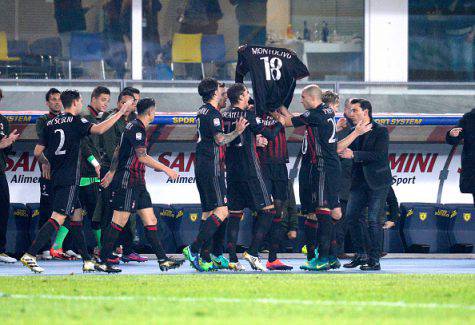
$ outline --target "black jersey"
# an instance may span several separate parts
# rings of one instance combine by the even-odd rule
[[[333,110],[322,103],[317,108],[307,110],[299,116],[292,118],[292,122],[295,127],[306,125],[306,132],[302,145],[303,161],[314,164],[322,162],[325,169],[340,169],[339,159],[337,153],[337,141],[335,115]]]
[[[244,130],[242,134],[228,144],[226,151],[226,165],[227,177],[234,180],[243,181],[250,178],[261,177],[258,157],[256,147],[256,135],[261,134],[270,140],[276,137],[283,125],[279,122],[272,130],[265,128],[260,119],[256,117],[255,112],[251,110],[242,110],[238,108],[230,108],[223,111],[223,120],[226,133],[234,131],[236,126],[236,122],[242,117],[246,119],[249,123],[248,127]]]
[[[135,149],[142,148],[147,148],[146,130],[142,122],[138,119],[136,119],[127,124],[124,131],[121,136],[119,147],[118,167],[113,180],[113,187],[126,189],[145,184],[145,165],[140,162],[136,154]]]
[[[51,173],[53,186],[64,186],[79,185],[80,175],[80,140],[88,135],[93,124],[86,119],[67,113],[63,113],[46,122],[39,140],[39,144],[46,147],[46,156],[50,162],[51,166]]]
[[[281,128],[276,137],[268,141],[267,146],[263,147],[257,147],[258,156],[261,163],[279,164],[285,164],[289,162],[289,158],[287,148],[287,142],[286,137],[285,128]],[[278,122],[270,115],[264,114],[261,118],[262,124],[268,129],[272,130],[277,126]]]
[[[296,80],[309,76],[308,69],[298,58],[294,52],[287,49],[280,48],[245,45],[238,48],[238,60],[236,70],[235,81],[242,83],[245,75],[250,71],[255,102],[256,111],[259,115],[265,112],[274,111],[279,107],[283,105],[288,107],[292,99]]]
[[[203,164],[210,164],[221,170],[224,170],[224,157],[225,147],[216,144],[214,137],[217,133],[224,133],[222,116],[219,110],[213,107],[211,104],[207,103],[198,109],[197,118],[197,133],[196,156],[197,165]]]

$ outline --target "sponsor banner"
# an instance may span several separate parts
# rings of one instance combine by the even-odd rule
[[[393,185],[399,202],[421,202],[436,203],[441,182],[440,176],[445,174],[442,170],[448,158],[451,146],[442,144],[392,144],[390,146],[390,161],[393,177]],[[180,177],[174,181],[168,178],[166,174],[148,169],[146,173],[147,187],[154,203],[199,203],[199,199],[194,172],[195,155],[193,151],[195,146],[193,143],[159,143],[153,145],[150,151],[151,156],[180,173]],[[16,155],[8,157],[6,174],[10,189],[11,202],[26,203],[39,202],[39,166],[33,155],[34,142],[22,142],[15,144]],[[442,203],[472,203],[472,196],[460,193],[458,186],[459,180],[460,157],[461,147],[456,152],[448,167],[448,175],[443,184],[441,199]],[[289,150],[291,157],[287,168],[292,169],[299,148],[299,144],[289,144]],[[296,194],[298,194],[298,183],[296,179],[294,186]]]
[[[384,125],[397,126],[418,125],[447,126],[452,126],[457,124],[459,119],[462,117],[462,114],[413,114],[405,113],[401,114],[397,113],[390,114],[384,113],[375,113],[374,116],[375,121]],[[196,124],[196,112],[174,112],[172,113],[157,113],[152,124],[165,125],[183,125]],[[4,115],[12,124],[32,124],[36,123],[37,118],[45,114],[45,111],[0,111],[0,114]],[[336,116],[337,121],[341,117],[341,113]]]

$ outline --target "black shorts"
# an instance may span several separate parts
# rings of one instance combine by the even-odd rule
[[[333,172],[332,170],[326,171],[315,164],[302,163],[299,175],[299,192],[302,212],[303,214],[314,213],[317,208],[326,209],[333,209],[340,206],[339,197],[339,188],[340,176],[337,171]]]
[[[80,209],[81,205],[79,199],[79,186],[75,185],[70,186],[53,186],[52,197],[53,201],[53,211],[62,215],[69,216],[69,217],[73,215],[75,209]]]
[[[265,207],[273,204],[273,198],[269,188],[264,179],[254,178],[246,180],[227,180],[228,196],[228,206],[230,211],[240,211],[246,208],[256,211],[262,210]]]
[[[195,168],[196,184],[199,192],[202,210],[204,212],[208,212],[213,210],[218,207],[226,206],[227,201],[226,194],[226,189],[224,172],[220,172],[217,176],[215,173],[213,168],[205,168],[196,166],[198,167]]]
[[[113,210],[118,211],[123,211],[133,213],[139,210],[153,207],[150,195],[145,186],[146,185],[138,185],[133,187],[125,189],[121,188],[117,188],[112,191],[112,196],[111,198]]]
[[[288,198],[288,172],[287,167],[285,163],[279,164],[272,164],[269,163],[265,164],[261,164],[261,168],[264,179],[272,195],[273,199],[282,201],[286,201]]]

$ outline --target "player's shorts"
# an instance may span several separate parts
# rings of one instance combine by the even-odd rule
[[[51,180],[46,179],[42,177],[41,176],[39,180],[40,188],[40,193],[41,197],[50,198],[52,195],[52,185]]]
[[[203,212],[208,212],[213,210],[218,207],[226,206],[227,202],[227,198],[226,197],[227,193],[226,188],[224,171],[219,172],[216,176],[214,168],[196,166],[195,171],[196,183],[200,197],[201,205]]]
[[[69,217],[73,215],[75,209],[80,209],[81,205],[79,199],[79,186],[75,185],[70,186],[53,186],[52,197],[53,201],[53,211],[62,215],[69,216]]]
[[[317,208],[326,209],[333,209],[340,206],[339,197],[339,187],[340,177],[339,172],[330,170],[326,171],[323,170],[315,164],[302,163],[299,175],[299,192],[301,204],[301,209],[303,214],[314,213]]]
[[[271,192],[263,178],[253,178],[245,180],[227,180],[228,196],[228,206],[230,211],[240,211],[246,208],[256,211],[262,210],[265,207],[273,204],[273,200]]]
[[[125,189],[121,188],[116,188],[112,191],[111,198],[113,210],[118,211],[123,211],[133,213],[140,209],[153,208],[151,198],[147,190],[145,185],[138,185],[133,187]]]
[[[288,198],[288,172],[287,167],[285,163],[281,164],[273,164],[267,163],[265,164],[261,164],[261,168],[263,176],[268,188],[270,189],[270,192],[275,200],[286,201]]]

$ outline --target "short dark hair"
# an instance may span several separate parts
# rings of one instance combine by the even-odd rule
[[[137,104],[137,114],[139,115],[143,115],[148,112],[148,111],[150,108],[155,106],[155,100],[152,98],[144,98],[140,100],[139,100]]]
[[[48,101],[49,101],[50,97],[55,94],[61,94],[61,93],[58,89],[54,88],[50,88],[46,94],[45,96],[45,100]]]
[[[205,103],[209,102],[213,97],[219,86],[219,84],[217,80],[213,78],[205,78],[199,83],[198,88],[198,92],[201,97],[202,97],[202,101]]]
[[[140,94],[140,90],[136,88],[128,86],[129,87],[126,87],[122,90],[124,91],[128,91],[134,94]]]
[[[322,102],[328,105],[331,104],[335,104],[338,100],[339,102],[339,94],[331,90],[326,90],[322,95]]]
[[[102,86],[98,86],[92,91],[91,95],[91,99],[100,97],[100,95],[104,94],[109,95],[111,94],[109,89],[106,87]]]
[[[366,99],[362,98],[356,98],[351,100],[351,104],[359,104],[362,109],[362,110],[366,110],[368,111],[368,115],[372,121],[372,106],[370,102]]]
[[[64,108],[69,108],[71,107],[74,100],[78,100],[81,97],[79,92],[76,90],[68,90],[70,89],[63,91],[60,96],[61,101]]]
[[[133,93],[129,90],[124,89],[119,95],[118,97],[118,101],[121,101],[124,96],[129,96],[133,98],[134,98],[134,93]]]
[[[234,84],[228,88],[227,93],[228,98],[230,101],[231,105],[234,105],[238,103],[239,101],[240,96],[245,92],[246,88],[246,86],[242,83],[236,83]]]

